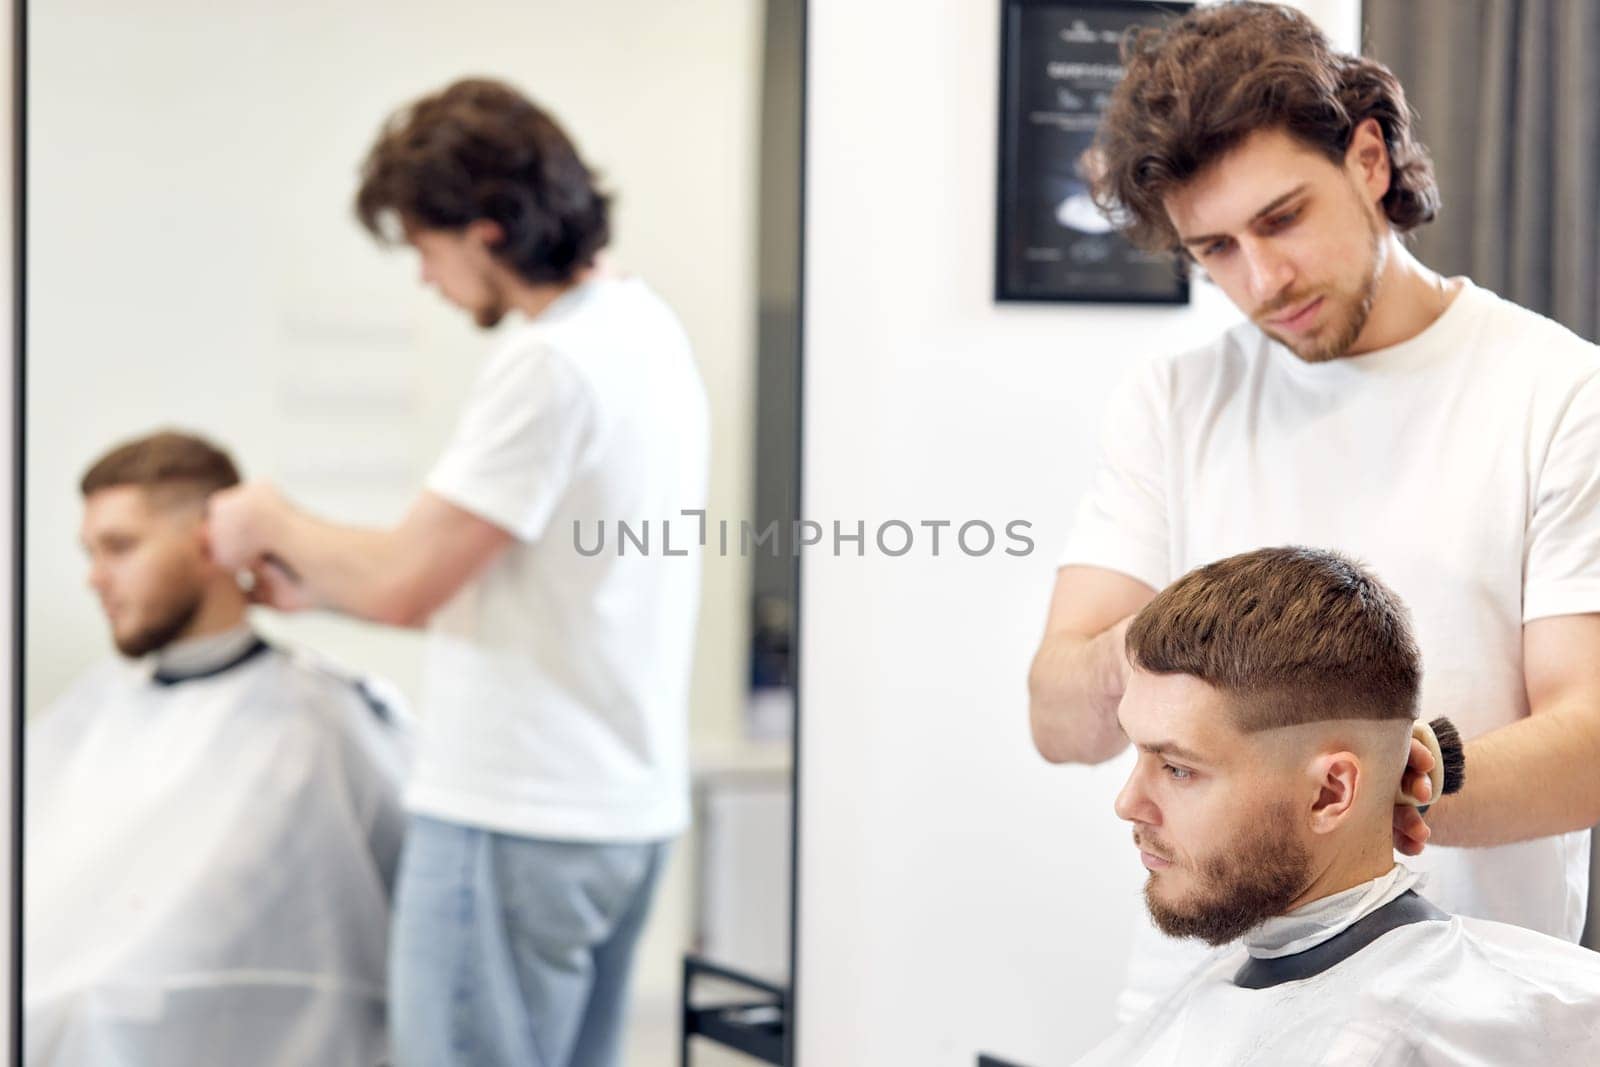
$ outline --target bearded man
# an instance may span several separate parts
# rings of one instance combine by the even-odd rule
[[[610,195],[554,116],[505,82],[463,79],[402,108],[384,125],[364,162],[355,211],[372,234],[416,251],[422,281],[485,330],[504,323],[504,339],[480,370],[455,434],[400,521],[368,528],[316,517],[263,481],[218,494],[210,508],[212,547],[220,561],[255,572],[259,601],[285,611],[324,609],[373,622],[427,630],[416,768],[405,794],[409,823],[400,869],[389,976],[396,1067],[505,1067],[621,1064],[633,962],[672,842],[689,823],[689,689],[699,598],[701,549],[691,516],[704,511],[710,441],[706,397],[686,332],[672,309],[643,279],[620,272],[602,256],[611,239]],[[580,525],[657,523],[659,552],[585,553],[577,544]]]
[[[1250,318],[1216,339],[1139,365],[1108,409],[1099,466],[1061,557],[1047,625],[1030,674],[1030,719],[1036,747],[1051,762],[1102,763],[1128,748],[1115,714],[1132,672],[1123,645],[1130,618],[1164,587],[1196,566],[1243,551],[1281,543],[1319,544],[1357,555],[1378,569],[1411,607],[1429,671],[1421,693],[1423,718],[1450,717],[1464,736],[1476,786],[1432,804],[1425,821],[1410,805],[1394,808],[1394,845],[1430,875],[1438,903],[1451,912],[1510,923],[1575,942],[1585,926],[1591,829],[1600,819],[1600,575],[1600,350],[1560,326],[1459,277],[1443,277],[1411,254],[1405,234],[1442,218],[1440,193],[1399,82],[1377,61],[1335,51],[1308,16],[1276,3],[1209,4],[1132,39],[1093,154],[1097,196],[1142,248],[1178,252]],[[1164,994],[1196,959],[1143,923],[1136,936],[1118,1016],[1126,1019]]]
[[[1600,1063],[1600,954],[1509,924],[1451,915],[1420,894],[1426,879],[1393,860],[1392,807],[1406,768],[1420,693],[1421,659],[1404,606],[1376,577],[1338,555],[1309,549],[1274,548],[1234,556],[1191,572],[1150,601],[1128,629],[1127,652],[1133,668],[1118,717],[1138,756],[1116,804],[1149,873],[1145,894],[1149,915],[1165,936],[1213,945],[1212,953],[1165,998],[1081,1061],[1092,1065],[1479,1065]]]
[[[81,482],[89,584],[98,596],[120,657],[94,667],[27,728],[24,944],[26,1063],[33,1067],[211,1067],[375,1066],[387,1061],[384,980],[391,893],[405,827],[399,799],[404,750],[392,700],[378,700],[371,686],[262,641],[247,621],[247,599],[234,574],[209,558],[204,515],[207,497],[240,481],[228,455],[197,436],[161,432],[120,446],[93,464]]]

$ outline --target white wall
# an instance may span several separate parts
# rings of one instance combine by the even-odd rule
[[[108,646],[76,543],[79,474],[110,443],[167,423],[198,429],[232,448],[248,475],[271,477],[325,515],[357,522],[397,518],[449,433],[470,379],[493,340],[417,284],[414,256],[378,249],[350,215],[357,166],[383,118],[397,106],[468,73],[506,77],[554,110],[617,194],[614,259],[655,286],[685,319],[710,396],[715,449],[709,505],[714,515],[748,513],[755,320],[755,180],[761,5],[751,0],[599,0],[589,3],[391,0],[232,0],[220,5],[191,0],[52,0],[31,10],[31,195],[27,706],[37,711]],[[693,697],[696,736],[720,740],[737,734],[745,687],[748,560],[707,558]],[[418,637],[327,618],[266,625],[415,692],[420,669]],[[675,986],[675,957],[688,935],[683,848],[658,911],[640,984],[666,997]]]
[[[806,556],[802,573],[799,1061],[803,1067],[972,1065],[979,1049],[1036,1065],[1068,1063],[1107,1032],[1144,875],[1110,806],[1125,765],[1070,769],[1049,767],[1032,750],[1027,727],[1025,673],[1042,627],[1058,548],[1090,473],[1101,408],[1111,386],[1141,358],[1202,343],[1237,317],[1217,291],[1201,282],[1190,309],[1129,310],[1110,307],[997,306],[991,301],[999,23],[996,3],[813,0],[809,30],[804,442],[805,515],[814,520],[1030,519],[1038,549],[1028,558]]]
[[[338,518],[382,520],[398,515],[449,432],[470,378],[493,340],[416,283],[414,256],[377,249],[351,218],[356,168],[382,120],[394,107],[466,73],[505,76],[554,110],[617,191],[615,259],[660,289],[686,321],[711,395],[716,446],[711,508],[740,515],[749,495],[755,164],[760,7],[746,0],[608,0],[587,4],[464,2],[448,10],[422,0],[347,0],[337,5],[238,0],[219,6],[188,0],[57,0],[32,11],[30,391],[30,708],[36,709],[107,646],[75,543],[78,474],[110,442],[166,422],[201,428],[233,448],[248,474],[280,478],[290,491]],[[709,560],[694,704],[708,724],[731,731],[742,696],[745,613],[742,562]],[[418,669],[413,641],[350,624],[312,623],[291,631],[414,687]]]

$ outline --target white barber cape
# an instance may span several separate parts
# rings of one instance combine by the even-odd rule
[[[1388,875],[1267,922],[1236,944],[1215,951],[1176,991],[1080,1060],[1080,1067],[1154,1067],[1158,1065],[1386,1067],[1537,1064],[1558,1067],[1600,1064],[1600,954],[1547,936],[1505,924],[1446,915],[1408,893],[1422,877],[1398,865]],[[1397,925],[1344,956],[1407,904],[1433,912],[1429,919]],[[1297,966],[1314,974],[1292,978]]]
[[[364,1067],[385,1062],[384,982],[389,896],[404,826],[397,798],[404,757],[392,707],[348,679],[261,643],[247,628],[170,648],[150,662],[111,662],[83,677],[51,710],[27,725],[24,1034],[27,1067]]]

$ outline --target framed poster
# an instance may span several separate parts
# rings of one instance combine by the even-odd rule
[[[1141,252],[1121,237],[1093,204],[1078,159],[1089,148],[1113,88],[1121,78],[1120,43],[1129,27],[1154,24],[1181,14],[1194,5],[1162,0],[1002,0],[1002,36],[995,300],[1186,304],[1189,299],[1188,275],[1173,254]]]

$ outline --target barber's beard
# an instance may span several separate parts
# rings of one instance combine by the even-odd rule
[[[477,326],[486,330],[495,328],[503,318],[507,309],[498,303],[480,307],[474,313],[474,319]]]
[[[1346,291],[1330,291],[1323,294],[1328,321],[1321,334],[1296,341],[1266,330],[1305,362],[1318,363],[1344,358],[1359,338],[1369,319],[1376,296],[1379,279],[1387,262],[1381,223],[1369,213],[1367,217],[1369,233],[1369,244],[1364,273],[1353,289]],[[1286,295],[1258,313],[1258,321],[1305,303],[1316,295],[1313,291]]]
[[[113,634],[113,641],[119,653],[128,658],[135,659],[164,648],[179,638],[192,624],[202,605],[202,596],[199,590],[189,590],[154,608],[151,619],[133,633],[125,635]]]
[[[1156,885],[1162,873],[1153,871],[1145,887],[1145,903],[1155,925],[1170,937],[1200,939],[1214,946],[1229,943],[1269,918],[1284,914],[1310,883],[1310,854],[1300,842],[1287,837],[1285,829],[1294,809],[1285,802],[1256,824],[1251,836],[1236,841],[1224,851],[1203,860],[1193,875],[1199,886],[1176,902],[1157,898]]]
[[[473,310],[474,321],[478,327],[486,330],[495,328],[509,311],[509,305],[503,290],[493,278],[485,276],[484,281],[487,294],[483,303]]]

